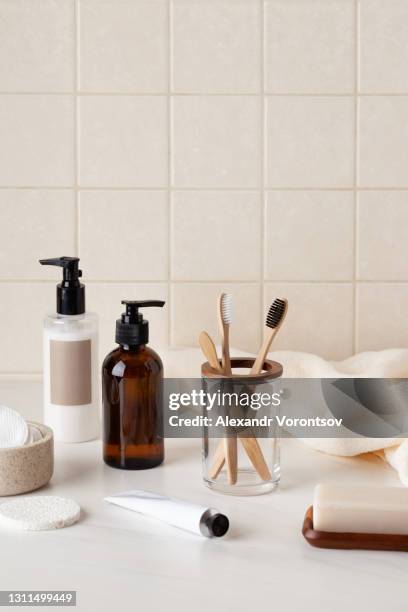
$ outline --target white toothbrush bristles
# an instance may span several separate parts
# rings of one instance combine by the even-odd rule
[[[223,323],[228,325],[231,324],[232,318],[232,296],[229,294],[224,293],[221,297],[221,314]]]

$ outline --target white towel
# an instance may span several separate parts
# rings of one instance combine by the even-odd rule
[[[284,365],[284,377],[291,378],[309,377],[316,378],[408,378],[408,349],[391,349],[377,352],[367,352],[359,354],[340,362],[329,362],[315,355],[285,351],[272,352],[269,356]],[[397,438],[370,438],[354,437],[322,438],[301,438],[307,446],[319,451],[334,455],[350,457],[369,452],[374,452],[390,464],[397,472],[402,483],[408,487],[408,440]],[[343,433],[346,437],[348,430],[343,427]],[[325,406],[327,416],[330,410]]]
[[[363,352],[343,361],[331,362],[312,354],[288,351],[277,351],[269,353],[269,358],[278,361],[284,366],[284,378],[408,378],[408,349],[391,349],[377,352]],[[408,439],[388,438],[340,437],[342,438],[301,438],[304,443],[315,450],[341,456],[355,456],[363,453],[374,452],[390,464],[398,473],[402,483],[408,487]],[[164,348],[158,351],[163,359],[166,377],[177,378],[200,378],[201,364],[204,360],[201,351],[197,348]],[[239,357],[250,354],[231,348],[231,355]],[[322,410],[329,411],[322,403]],[[346,435],[348,430],[344,429]]]

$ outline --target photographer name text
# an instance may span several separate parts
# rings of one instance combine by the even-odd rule
[[[185,417],[177,415],[173,415],[169,417],[169,423],[171,427],[241,427],[245,428],[250,427],[270,427],[274,425],[287,428],[302,427],[319,427],[323,428],[328,427],[342,427],[342,419],[317,417],[290,417],[277,415],[272,417],[263,416],[259,418],[255,417],[236,418],[228,416],[219,416],[215,418],[203,415],[199,415],[192,417]]]

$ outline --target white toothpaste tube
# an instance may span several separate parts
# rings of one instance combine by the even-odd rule
[[[119,506],[160,520],[176,527],[207,537],[222,537],[228,531],[229,525],[229,521],[227,517],[214,509],[167,497],[147,491],[141,490],[132,490],[125,492],[116,494],[105,498],[105,501]]]

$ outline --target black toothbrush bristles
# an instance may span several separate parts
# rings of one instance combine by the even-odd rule
[[[266,326],[270,328],[276,328],[279,324],[286,313],[287,307],[287,301],[280,299],[275,299],[273,303],[270,307],[266,319]]]

